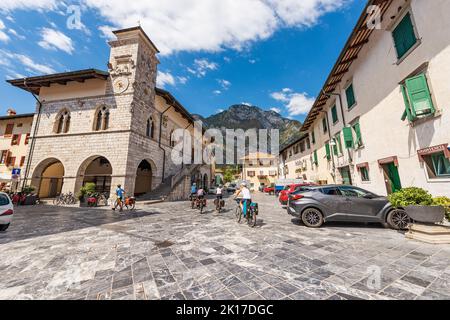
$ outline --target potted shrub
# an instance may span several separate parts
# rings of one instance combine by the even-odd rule
[[[78,196],[78,198],[80,202],[80,207],[86,207],[88,202],[87,201],[88,198],[93,197],[96,193],[96,184],[94,183],[86,183],[80,190]]]
[[[25,199],[23,205],[35,205],[37,201],[37,195],[35,194],[34,193],[36,189],[35,187],[31,186],[27,186],[22,189],[22,193],[25,195]]]
[[[432,194],[420,188],[414,187],[409,187],[401,190],[389,196],[389,199],[392,205],[397,208],[403,208],[411,219],[417,222],[432,224],[442,222],[444,217],[445,209],[441,206],[434,205]]]
[[[437,206],[442,206],[445,210],[445,215],[447,220],[450,221],[450,198],[446,197],[435,197],[437,198],[433,198],[433,204]]]

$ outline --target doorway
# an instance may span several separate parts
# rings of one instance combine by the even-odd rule
[[[399,174],[398,168],[394,162],[390,162],[382,165],[385,182],[388,195],[389,194],[391,194],[401,190],[402,189],[401,180]]]
[[[350,168],[351,167],[347,166],[339,169],[343,182],[344,185],[352,185],[352,180],[351,175]]]
[[[60,194],[62,190],[64,178],[64,167],[62,163],[57,161],[46,166],[42,172],[40,180],[39,189],[38,193],[40,198],[53,198]]]

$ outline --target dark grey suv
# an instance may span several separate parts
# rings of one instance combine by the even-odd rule
[[[289,214],[301,218],[305,226],[317,228],[322,226],[325,222],[330,221],[367,222],[372,222],[387,223],[391,228],[399,230],[406,229],[410,221],[409,217],[404,210],[393,208],[387,198],[376,195],[370,192],[357,187],[338,185],[329,185],[327,186],[309,187],[294,193],[290,194],[287,210]]]

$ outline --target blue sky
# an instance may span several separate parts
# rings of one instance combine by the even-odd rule
[[[0,115],[5,114],[7,108],[12,107],[19,113],[34,112],[34,101],[31,95],[7,84],[6,79],[91,68],[106,69],[109,53],[107,42],[113,29],[134,26],[139,22],[161,51],[158,80],[160,86],[172,92],[189,111],[207,116],[240,102],[278,111],[284,116],[303,121],[365,5],[364,0],[248,0],[189,0],[151,1],[129,0],[129,6],[123,7],[123,0],[91,0],[69,1],[43,0],[3,0],[0,4]]]

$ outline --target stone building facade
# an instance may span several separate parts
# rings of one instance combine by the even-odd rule
[[[182,165],[176,165],[171,160],[171,153],[175,144],[173,140],[173,131],[180,128],[189,130],[193,133],[193,124],[194,120],[190,114],[169,92],[156,88],[157,67],[159,63],[157,56],[158,50],[140,27],[114,31],[117,38],[109,43],[111,49],[107,72],[93,69],[8,81],[13,85],[33,93],[39,100],[32,130],[33,143],[30,145],[24,178],[32,185],[39,189],[41,197],[54,197],[57,193],[78,192],[85,182],[95,182],[99,192],[113,193],[116,185],[121,184],[128,194],[146,194],[171,181],[173,177],[181,172],[194,175],[200,171],[209,176],[213,176],[211,166],[195,166],[196,172],[190,172]],[[50,185],[44,193],[41,189],[45,184]]]
[[[450,1],[395,0],[370,0],[368,4],[305,121],[302,129],[304,136],[280,152],[282,175],[291,178],[299,175],[317,183],[337,183],[357,186],[381,195],[386,195],[411,186],[423,188],[435,196],[450,196],[450,111],[448,102],[450,98],[449,82],[450,68],[450,37],[444,32],[436,32],[436,30],[449,30],[450,23],[441,13],[450,11]],[[376,28],[367,28],[373,24],[370,13],[371,5],[377,5],[382,19]]]
[[[25,167],[25,161],[29,142],[29,138],[33,120],[34,114],[24,114],[18,115],[11,108],[6,116],[0,116],[0,190],[16,191],[20,185],[20,173]]]

